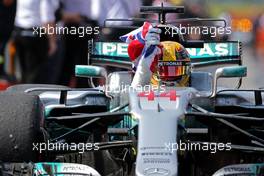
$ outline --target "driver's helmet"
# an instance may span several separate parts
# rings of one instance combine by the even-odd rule
[[[161,42],[163,51],[162,54],[157,62],[157,70],[155,74],[154,73],[150,83],[154,84],[160,84],[160,83],[167,86],[174,86],[185,87],[189,86],[189,80],[191,72],[191,64],[190,57],[187,51],[180,43],[176,42],[168,41],[163,41],[165,42]]]

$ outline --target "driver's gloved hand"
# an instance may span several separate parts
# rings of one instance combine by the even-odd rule
[[[132,87],[136,87],[139,85],[143,86],[145,85],[149,85],[153,71],[152,70],[155,66],[155,62],[154,62],[157,55],[161,54],[161,50],[159,46],[160,44],[160,33],[162,32],[161,29],[153,27],[154,28],[149,29],[149,30],[146,35],[145,40],[145,44],[144,48],[142,52],[138,63],[136,72],[132,82]]]
[[[133,63],[133,69],[135,73],[132,83],[132,87],[136,87],[139,85],[143,86],[145,85],[149,85],[152,74],[155,72],[156,66],[157,65],[155,61],[156,61],[158,57],[162,54],[162,48],[160,45],[160,35],[162,32],[162,30],[158,28],[156,24],[151,24],[147,22],[145,22],[143,26],[140,28],[120,37],[121,40],[129,44],[128,47],[128,54],[130,58]]]
[[[160,43],[160,35],[162,31],[161,30],[161,29],[153,27],[154,28],[149,29],[148,33],[146,34],[145,41],[145,46],[148,47],[152,45],[159,45]]]

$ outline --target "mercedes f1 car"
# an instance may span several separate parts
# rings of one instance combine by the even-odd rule
[[[263,90],[244,90],[239,88],[247,72],[247,68],[242,65],[242,47],[240,41],[194,41],[164,36],[166,40],[177,41],[187,47],[191,57],[192,70],[189,87],[164,87],[155,91],[142,89],[131,91],[130,87],[133,77],[130,60],[127,53],[127,44],[116,42],[98,42],[90,41],[89,46],[89,65],[76,65],[76,76],[88,78],[89,88],[76,89],[54,85],[18,85],[10,87],[5,91],[0,93],[0,149],[1,175],[109,175],[166,176],[243,176],[264,176],[264,121]],[[164,26],[170,24],[192,22],[215,22],[215,19],[182,19],[172,22],[166,20],[166,13],[184,13],[184,7],[142,7],[140,12],[149,13],[158,13],[159,21],[144,19],[125,19],[121,20],[139,22],[148,21],[158,23]],[[239,78],[238,85],[235,89],[219,87],[218,78]],[[214,74],[197,69],[214,65],[218,66]],[[104,66],[122,67],[123,71],[108,73]],[[102,78],[106,80],[105,86],[96,86],[93,78]],[[111,19],[107,21],[115,21],[121,19]],[[233,65],[219,67],[225,64]]]

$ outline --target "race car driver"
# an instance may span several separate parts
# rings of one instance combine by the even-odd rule
[[[160,85],[185,87],[189,85],[189,78],[191,69],[190,66],[190,59],[189,55],[187,51],[180,43],[172,41],[164,41],[160,42],[160,36],[162,31],[159,27],[154,27],[149,23],[145,22],[143,26],[137,30],[133,31],[126,35],[121,37],[121,40],[125,41],[129,43],[128,48],[128,54],[130,58],[134,64],[135,75],[132,82],[132,87],[142,86],[151,84],[154,85]]]

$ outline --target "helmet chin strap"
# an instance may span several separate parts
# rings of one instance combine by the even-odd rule
[[[189,77],[191,76],[187,75],[184,75],[182,80],[180,81],[179,86],[181,87],[185,87],[189,86]]]
[[[181,80],[177,81],[161,81],[162,83],[163,84],[167,86],[171,86],[182,87],[187,87],[189,84],[189,76],[187,75],[183,75]]]
[[[189,84],[189,80],[190,76],[188,75],[183,75],[181,79],[178,81],[164,81],[159,78],[158,74],[155,74],[154,76],[153,74],[150,82],[153,85],[159,85],[159,86],[163,85],[170,86],[183,87],[187,87]]]

